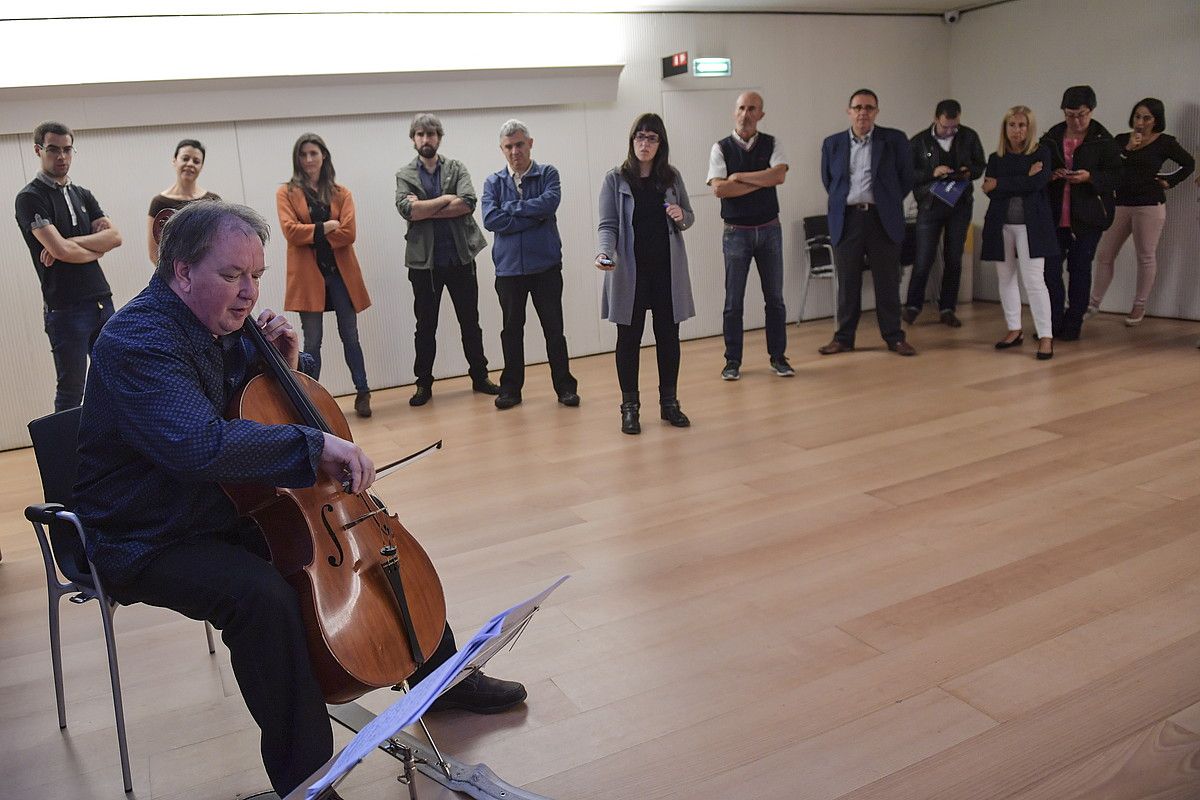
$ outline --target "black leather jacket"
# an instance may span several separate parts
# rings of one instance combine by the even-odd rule
[[[930,192],[930,186],[935,180],[932,172],[940,163],[938,152],[940,148],[930,128],[928,127],[910,138],[910,146],[915,174],[913,194],[920,209],[927,209],[935,199]],[[983,175],[986,165],[984,153],[977,133],[969,127],[960,126],[951,145],[951,153],[954,163],[969,168],[971,183],[964,194],[969,200],[973,191],[973,182]]]

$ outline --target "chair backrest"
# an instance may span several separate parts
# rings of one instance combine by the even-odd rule
[[[833,273],[833,259],[828,228],[828,221],[825,215],[804,217],[802,222],[809,267],[809,275],[813,277],[827,277]]]
[[[802,221],[805,240],[811,240],[820,236],[829,237],[828,219],[826,215],[816,215],[812,216],[804,217]]]
[[[28,426],[41,479],[45,501],[63,505],[68,510],[74,510],[74,486],[79,467],[78,436],[81,408],[76,407],[33,420]],[[73,525],[62,521],[55,521],[50,526],[51,547],[60,572],[69,580],[94,588],[83,543]]]

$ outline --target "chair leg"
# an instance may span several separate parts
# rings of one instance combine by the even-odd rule
[[[805,281],[802,286],[797,323],[798,327],[803,321],[803,315],[805,310],[806,300],[810,283],[812,279],[811,268],[806,271]]]
[[[113,609],[102,594],[99,599],[106,642],[118,741],[125,792],[129,793],[133,791],[123,708],[123,701],[120,683],[113,620]]]
[[[61,648],[59,613],[59,603],[62,596],[55,593],[52,588],[48,586],[48,601],[49,629],[52,663],[58,714],[59,725],[60,729],[66,729],[66,720]]]
[[[212,627],[210,623],[206,619],[205,624],[205,628],[209,655],[215,654],[215,650]]]

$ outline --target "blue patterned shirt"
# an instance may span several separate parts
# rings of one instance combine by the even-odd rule
[[[155,275],[148,286],[106,323],[92,351],[79,432],[79,469],[75,492],[77,510],[89,534],[89,556],[106,581],[127,585],[159,552],[186,539],[223,533],[245,524],[217,482],[260,483],[287,488],[313,485],[324,440],[320,431],[298,425],[266,425],[244,420],[226,420],[223,413],[237,390],[257,371],[254,347],[238,333],[214,338],[165,282]],[[310,356],[302,355],[303,366],[311,366]]]

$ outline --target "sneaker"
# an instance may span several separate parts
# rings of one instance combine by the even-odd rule
[[[526,688],[521,683],[493,678],[476,671],[439,696],[430,707],[429,711],[440,711],[457,709],[479,714],[489,714],[501,712],[521,703],[527,698]]]
[[[1098,314],[1100,310],[1098,305],[1089,304],[1086,309],[1083,317],[1085,321],[1094,317]]]
[[[791,377],[795,375],[795,371],[791,366],[785,356],[778,356],[780,357],[770,359],[770,366],[777,376],[782,377]]]
[[[725,366],[721,373],[721,379],[728,381],[735,381],[740,379],[740,364],[733,361],[727,361]]]
[[[1141,323],[1145,317],[1145,304],[1135,303],[1132,308],[1129,314],[1124,320],[1124,324],[1129,327],[1135,326]]]

